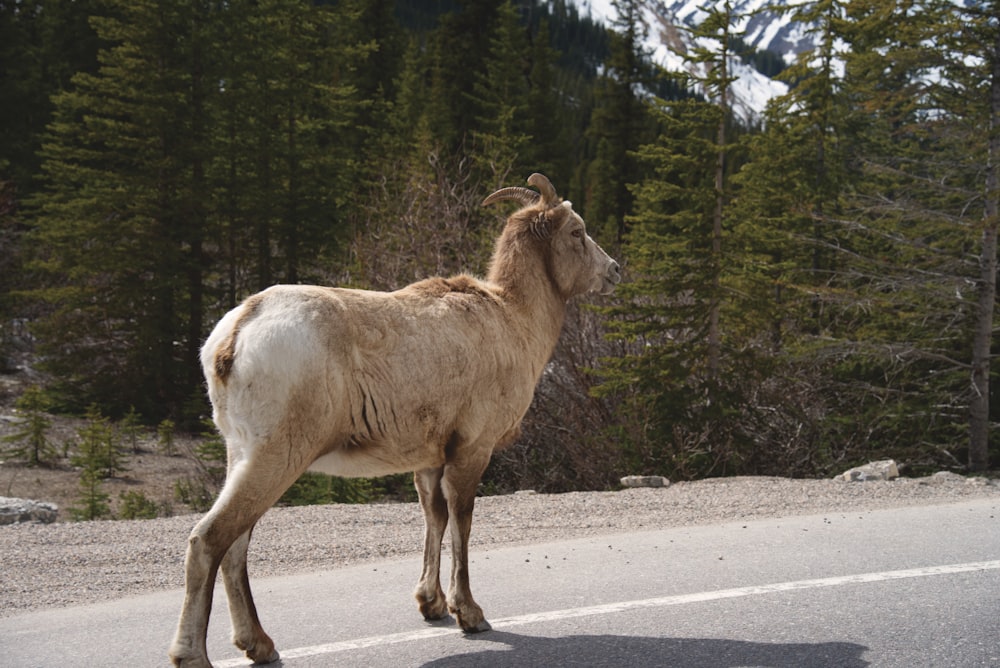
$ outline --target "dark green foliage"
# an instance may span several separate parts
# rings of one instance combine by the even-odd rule
[[[352,7],[313,6],[280,0],[265,7],[241,3],[212,7],[196,3],[110,2],[90,21],[106,46],[100,53],[100,70],[75,74],[71,87],[55,96],[55,120],[49,125],[42,157],[44,191],[34,197],[32,245],[39,250],[30,267],[44,276],[44,285],[33,292],[51,312],[36,324],[46,369],[53,374],[52,388],[70,408],[92,399],[121,415],[129,403],[151,419],[177,415],[200,382],[198,351],[209,318],[247,292],[281,281],[309,280],[311,268],[336,242],[345,196],[355,179],[349,169],[353,156],[342,150],[342,130],[361,109],[350,79],[352,65],[370,52],[348,33],[358,15]],[[251,273],[243,271],[246,256],[256,257]]]
[[[158,447],[161,453],[170,456],[175,455],[175,423],[169,419],[164,419],[159,424],[157,428]]]
[[[7,456],[26,461],[29,466],[52,465],[59,454],[47,435],[52,423],[46,412],[51,406],[51,402],[42,389],[37,386],[31,386],[16,400],[15,405],[21,419],[18,430],[4,437],[3,441],[5,445],[4,451]]]
[[[92,520],[109,518],[111,514],[108,494],[103,491],[103,479],[123,470],[113,432],[107,418],[102,417],[95,405],[88,409],[87,422],[78,432],[77,454],[71,459],[73,465],[80,468],[80,490],[79,505],[70,509],[71,516],[77,520]]]
[[[195,449],[195,454],[205,473],[211,482],[218,486],[224,481],[226,472],[227,452],[225,441],[218,432],[211,420],[205,419],[202,424],[203,429],[202,436]]]
[[[126,491],[119,495],[120,502],[118,512],[118,517],[125,520],[140,519],[152,519],[161,516],[160,507],[152,500],[145,496],[143,492]]]
[[[193,479],[189,477],[174,481],[174,500],[189,506],[194,512],[204,512],[210,509],[217,494],[211,490],[207,482],[202,479]]]
[[[81,471],[80,476],[78,505],[71,507],[69,511],[72,518],[78,521],[86,521],[111,518],[111,510],[108,502],[109,496],[103,489],[103,482],[100,472],[84,465]]]
[[[372,483],[367,479],[351,479],[315,473],[307,472],[296,481],[282,496],[279,503],[292,506],[337,503],[365,503],[372,500]]]
[[[35,186],[32,182],[39,165],[38,152],[43,131],[51,116],[52,108],[51,96],[66,88],[75,73],[81,71],[93,72],[97,67],[98,38],[89,24],[89,17],[100,5],[100,0],[44,0],[0,3],[0,85],[3,103],[0,107],[0,181],[8,180],[23,195],[32,192]]]
[[[607,361],[598,393],[619,397],[628,428],[615,431],[624,442],[624,455],[630,467],[682,478],[750,472],[757,466],[751,425],[755,408],[751,403],[766,375],[767,365],[760,352],[767,342],[759,327],[768,320],[750,249],[760,248],[758,235],[731,214],[730,169],[739,164],[737,148],[729,143],[731,80],[729,39],[733,17],[713,10],[697,34],[715,39],[717,49],[698,48],[689,56],[708,73],[700,82],[713,101],[688,100],[663,105],[658,118],[662,130],[656,142],[642,146],[635,154],[645,178],[633,186],[636,213],[625,220],[631,231],[626,238],[632,276],[621,288],[622,305],[608,311],[615,318],[609,325],[614,337],[628,344],[628,354]]]
[[[118,438],[108,418],[104,417],[96,404],[92,404],[87,410],[85,417],[88,423],[79,433],[79,439],[91,442],[86,448],[81,448],[83,455],[91,465],[96,465],[104,478],[110,478],[120,473],[129,471],[124,462],[124,455],[120,448]]]
[[[593,147],[593,160],[589,165],[585,180],[588,193],[584,214],[595,237],[603,241],[622,243],[628,227],[626,216],[631,211],[632,199],[628,186],[639,179],[639,172],[633,152],[655,135],[648,106],[641,96],[644,87],[649,85],[654,78],[645,49],[645,41],[649,28],[644,21],[640,3],[635,0],[614,0],[612,4],[618,13],[613,30],[609,32],[609,55],[606,63],[607,71],[597,82],[594,92],[594,103],[588,135]]]
[[[528,105],[532,62],[526,56],[529,52],[527,35],[512,4],[503,4],[498,10],[497,26],[489,41],[489,57],[469,96],[476,110],[476,124],[471,136],[475,144],[477,166],[484,182],[492,187],[499,187],[506,182],[509,173],[522,173],[525,153],[533,138],[530,131]]]
[[[377,501],[415,502],[417,498],[411,474],[400,474],[378,478],[344,478],[317,473],[306,472],[282,495],[279,504],[292,506],[340,503],[365,503]]]
[[[132,406],[122,419],[119,425],[119,431],[125,443],[134,455],[140,453],[139,442],[139,437],[141,433],[141,418],[134,408]]]

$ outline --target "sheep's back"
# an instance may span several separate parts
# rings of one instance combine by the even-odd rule
[[[203,357],[218,424],[248,442],[281,426],[291,413],[323,427],[305,437],[333,442],[346,434],[356,443],[444,440],[457,431],[470,438],[495,433],[496,438],[515,427],[529,406],[535,380],[524,360],[523,347],[510,330],[502,303],[484,284],[467,279],[432,279],[393,293],[385,293],[310,286],[276,286],[254,296],[222,319],[206,344]],[[227,378],[220,377],[220,358],[230,357]]]

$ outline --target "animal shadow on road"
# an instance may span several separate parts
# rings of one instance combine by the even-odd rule
[[[679,666],[686,668],[731,668],[747,666],[761,666],[771,668],[863,668],[871,665],[860,657],[868,648],[858,644],[842,642],[808,643],[770,643],[708,638],[663,638],[608,635],[578,635],[555,638],[528,636],[494,630],[486,634],[466,637],[473,643],[486,641],[507,644],[511,649],[491,649],[447,657],[424,664],[423,668],[484,668],[540,666],[585,666],[589,668],[614,667],[645,668]]]

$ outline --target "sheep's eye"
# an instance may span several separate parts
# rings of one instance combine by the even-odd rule
[[[583,230],[579,228],[575,229],[570,233],[576,238],[581,239],[583,238]]]

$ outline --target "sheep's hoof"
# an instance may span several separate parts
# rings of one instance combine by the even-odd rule
[[[280,658],[279,652],[276,650],[272,650],[271,654],[265,660],[255,659],[252,665],[264,665],[273,663],[279,660]]]
[[[200,657],[193,657],[185,658],[177,657],[172,655],[171,660],[173,665],[178,668],[211,668],[211,665],[206,658]]]
[[[444,601],[443,596],[430,601],[420,601],[419,605],[419,609],[425,620],[430,621],[439,621],[448,617],[448,608]]]
[[[472,627],[463,627],[462,629],[464,633],[469,634],[474,634],[483,632],[488,631],[492,629],[492,627],[487,620],[483,619],[480,623]]]

